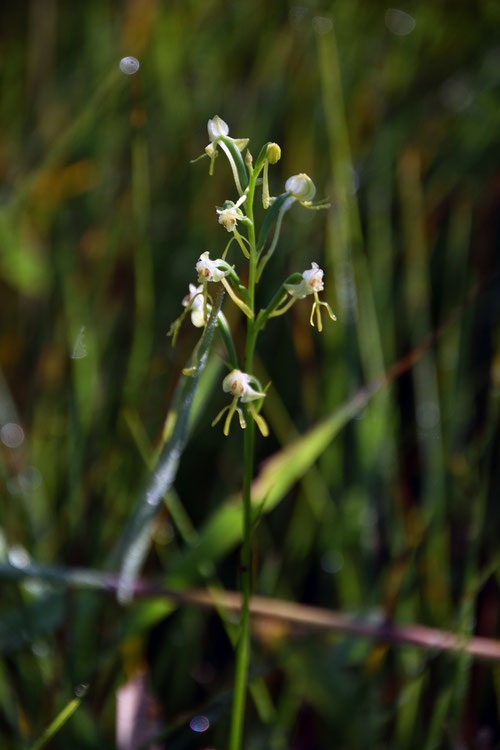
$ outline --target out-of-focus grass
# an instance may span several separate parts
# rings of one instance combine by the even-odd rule
[[[259,462],[284,447],[283,457],[259,466],[262,508],[255,539],[256,592],[345,610],[385,612],[388,618],[493,637],[498,634],[498,426],[499,422],[498,241],[499,60],[496,4],[425,2],[401,10],[343,0],[321,7],[317,4],[132,0],[125,6],[92,0],[82,5],[33,0],[3,9],[0,115],[0,271],[2,323],[0,331],[0,422],[21,424],[25,441],[13,448],[3,431],[0,455],[0,553],[3,559],[104,569],[149,477],[148,461],[160,442],[164,421],[181,371],[198,336],[187,324],[174,351],[166,337],[201,251],[222,249],[225,240],[213,209],[229,196],[231,178],[221,158],[211,179],[204,163],[188,164],[206,145],[205,122],[216,113],[229,122],[233,136],[250,136],[253,150],[266,140],[279,141],[284,155],[270,177],[276,194],[290,174],[306,171],[333,205],[327,215],[292,210],[261,286],[264,300],[284,275],[317,261],[326,265],[326,295],[339,319],[318,337],[302,304],[266,328],[258,356],[273,385],[265,406],[274,435],[259,444]],[[147,669],[169,736],[169,747],[193,747],[190,716],[205,712],[213,721],[202,741],[224,748],[233,665],[230,622],[164,601],[138,602],[123,609],[107,594],[74,590],[35,580],[21,585],[2,581],[0,603],[0,737],[6,750],[31,746],[71,700],[78,685],[89,683],[88,693],[50,747],[105,748],[114,742],[115,690],[130,676]],[[347,637],[297,639],[270,625],[255,632],[256,705],[249,700],[246,747],[476,747],[495,747],[500,742],[498,676],[489,664],[474,665],[468,658],[370,646]],[[192,439],[182,457],[174,492],[155,522],[152,546],[143,573],[173,581],[236,587],[239,505],[225,504],[240,491],[240,434],[227,439],[209,426],[223,399],[219,386],[220,356],[216,346],[195,400]],[[350,413],[349,398],[439,326],[478,280],[483,290],[413,368]],[[119,75],[118,62],[125,53],[138,56],[142,68],[132,79]],[[232,324],[242,330],[238,315],[226,308]],[[307,434],[298,449],[286,445]]]

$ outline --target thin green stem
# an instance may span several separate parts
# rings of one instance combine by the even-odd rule
[[[247,216],[251,223],[248,226],[248,238],[250,246],[249,273],[249,281],[248,285],[249,297],[249,304],[253,312],[254,306],[256,275],[256,269],[257,257],[253,209],[254,196],[255,192],[255,184],[258,172],[254,171],[248,187],[248,195],[246,203],[246,210]]]
[[[241,554],[241,578],[242,604],[239,635],[236,653],[236,668],[229,750],[241,750],[242,745],[246,698],[251,647],[250,638],[250,614],[249,605],[251,593],[251,544],[252,528],[251,505],[251,487],[253,474],[254,460],[255,424],[247,406],[245,404],[244,411],[247,426],[244,433],[243,506],[243,540]],[[248,187],[248,195],[246,203],[246,213],[252,223],[248,227],[248,236],[250,252],[249,265],[248,304],[252,312],[255,313],[255,289],[257,256],[254,225],[253,224],[253,206],[255,190],[255,184],[258,174],[256,169],[251,176]],[[245,354],[245,372],[252,373],[254,352],[258,330],[255,319],[248,319],[247,324],[247,336]]]
[[[250,615],[249,606],[251,591],[251,487],[253,472],[255,427],[253,419],[245,406],[245,415],[247,426],[244,435],[244,466],[243,489],[243,541],[241,555],[241,576],[242,604],[239,636],[236,655],[236,669],[229,750],[240,750],[242,746],[245,707],[250,657]]]

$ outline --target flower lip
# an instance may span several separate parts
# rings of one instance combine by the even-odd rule
[[[229,132],[229,125],[216,114],[212,119],[209,119],[207,125],[208,135],[211,142],[216,141],[219,137],[223,136],[227,136]]]
[[[314,183],[308,175],[304,173],[299,173],[301,174],[291,176],[285,183],[285,189],[292,197],[301,202],[311,201],[315,197],[316,189]]]

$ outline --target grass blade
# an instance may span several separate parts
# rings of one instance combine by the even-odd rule
[[[192,376],[182,376],[174,398],[174,409],[176,413],[175,423],[170,436],[159,457],[156,467],[122,539],[119,551],[120,567],[120,575],[118,591],[118,600],[123,603],[130,600],[133,582],[146,556],[150,541],[153,519],[157,512],[163,497],[172,485],[175,478],[180,458],[186,443],[189,431],[189,417],[192,403],[198,384],[200,376],[206,365],[219,311],[221,307],[224,294],[222,288],[218,294],[205,330],[195,350],[196,369]]]
[[[40,750],[47,744],[69,719],[79,706],[83,697],[78,697],[71,700],[62,710],[51,723],[40,738],[31,746],[30,750]]]

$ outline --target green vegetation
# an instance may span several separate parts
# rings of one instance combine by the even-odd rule
[[[28,0],[2,8],[0,90],[0,746],[2,750],[166,747],[172,750],[228,747],[233,691],[241,577],[243,435],[235,421],[229,437],[211,423],[228,400],[221,388],[227,354],[211,324],[204,337],[186,318],[173,349],[167,336],[203,251],[220,258],[228,238],[214,210],[235,193],[232,176],[221,153],[210,177],[207,159],[190,164],[207,146],[206,121],[218,113],[236,135],[281,145],[281,160],[269,170],[271,195],[280,195],[289,176],[306,171],[332,207],[319,213],[292,208],[257,290],[256,310],[272,298],[283,279],[317,261],[325,271],[325,298],[338,317],[320,333],[309,325],[310,304],[298,304],[262,331],[252,369],[262,385],[272,381],[261,409],[271,435],[255,437],[256,472],[252,487],[252,583],[253,587],[251,680],[245,718],[244,750],[500,748],[499,539],[500,280],[498,272],[498,154],[500,150],[498,3],[424,1],[389,10],[381,1],[285,2],[198,0],[63,3],[56,0]],[[116,729],[125,684],[148,704],[138,725],[157,734],[125,746]],[[220,296],[241,362],[244,356],[246,317]],[[158,506],[147,502],[157,466],[163,466],[166,493]],[[130,54],[141,62],[135,75],[123,75],[118,62]],[[181,373],[201,361],[194,378]]]

